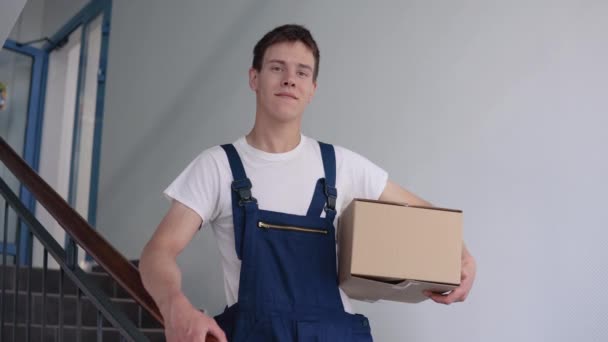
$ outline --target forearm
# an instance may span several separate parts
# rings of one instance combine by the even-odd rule
[[[139,267],[143,284],[146,289],[154,300],[164,317],[171,299],[182,294],[181,286],[182,278],[181,272],[176,262],[175,256],[160,248],[149,244],[144,250],[141,257]]]
[[[215,340],[219,342],[227,342],[225,334],[214,319],[194,307],[182,292],[181,287],[182,276],[176,261],[177,251],[155,243],[154,238],[144,249],[140,261],[140,271],[144,286],[156,303],[164,320],[165,337],[168,342],[189,341],[200,341]]]

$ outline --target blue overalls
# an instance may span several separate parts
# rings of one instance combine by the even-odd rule
[[[336,265],[336,247],[334,222],[337,193],[335,186],[336,169],[334,147],[320,142],[325,178],[319,179],[307,215],[303,216],[270,211],[260,210],[251,191],[252,185],[246,174],[242,163],[233,145],[221,145],[228,157],[233,177],[232,190],[232,204],[235,234],[235,248],[241,263],[238,303],[226,308],[223,313],[214,318],[225,332],[229,341],[235,342],[278,341],[372,341],[368,319],[362,315],[345,313],[339,292]],[[321,217],[323,209],[327,215]]]

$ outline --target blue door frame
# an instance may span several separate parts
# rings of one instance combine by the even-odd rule
[[[46,70],[48,66],[48,54],[43,50],[27,46],[23,46],[16,42],[8,39],[2,48],[33,58],[30,87],[30,94],[28,104],[24,147],[23,154],[23,158],[34,170],[38,171],[42,123],[42,117],[44,90],[44,86],[46,82]],[[19,243],[19,260],[21,264],[28,264],[31,262],[28,251],[31,249],[31,240],[27,231],[23,226],[25,223],[19,223],[21,229],[18,229],[18,234],[15,243],[7,243],[7,254],[16,256],[17,252],[16,243]],[[35,210],[35,199],[26,187],[20,186],[20,198],[23,204],[32,212]],[[0,246],[0,251],[2,251],[2,246]]]
[[[83,87],[88,28],[91,22],[101,15],[102,19],[102,32],[97,87],[95,118],[89,198],[89,204],[87,220],[91,226],[95,227],[97,216],[97,200],[101,141],[105,92],[105,83],[107,71],[112,0],[92,0],[73,17],[56,33],[51,37],[49,42],[40,49],[29,46],[25,46],[11,40],[7,40],[3,47],[9,50],[29,56],[33,58],[32,75],[24,149],[23,153],[24,159],[34,170],[38,171],[40,155],[40,147],[42,134],[43,116],[47,84],[49,54],[55,49],[61,47],[64,40],[79,27],[83,27],[82,36],[75,110],[78,109]],[[73,137],[68,200],[69,205],[74,206],[74,194],[77,177],[75,170],[78,156],[74,154],[79,143],[80,131],[76,121]],[[18,241],[20,252],[19,263],[25,265],[30,264],[32,242],[27,230],[21,225]],[[25,187],[21,186],[20,195],[22,202],[34,213],[36,203],[35,199]],[[7,253],[11,255],[16,255],[16,248],[15,244],[8,244]],[[77,114],[74,120],[78,120]]]

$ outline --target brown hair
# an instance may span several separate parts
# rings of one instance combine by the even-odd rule
[[[317,44],[308,29],[300,25],[292,24],[288,24],[277,27],[264,35],[256,44],[253,51],[253,58],[252,67],[259,72],[261,69],[264,55],[268,47],[275,44],[285,42],[301,42],[310,49],[314,57],[315,61],[313,76],[313,81],[316,81],[318,75],[320,55]]]

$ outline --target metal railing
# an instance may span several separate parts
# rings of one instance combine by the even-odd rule
[[[77,338],[81,339],[81,308],[83,293],[95,306],[101,315],[124,336],[133,341],[149,341],[130,319],[112,303],[108,295],[99,288],[76,263],[70,262],[66,252],[20,201],[4,181],[0,178],[0,192],[5,200],[3,246],[7,244],[8,219],[10,206],[25,225],[18,225],[18,229],[26,226],[31,236],[36,238],[44,247],[42,292],[41,336],[45,336],[46,322],[47,294],[45,285],[48,268],[48,255],[50,254],[60,266],[59,301],[58,319],[59,325],[58,340],[63,341],[64,326],[63,313],[64,279],[66,275],[77,287]],[[6,320],[7,312],[5,312],[7,293],[6,287],[7,263],[7,250],[3,247],[2,264],[3,270],[0,274],[0,279],[2,290],[2,308],[0,312],[0,335],[3,341],[17,341],[16,335],[18,328],[18,318],[20,279],[19,275],[21,265],[17,262],[13,263],[15,268],[12,287],[13,296],[12,329],[12,338],[9,339],[6,333]],[[31,341],[32,291],[31,286],[32,263],[27,266],[27,293],[25,307],[26,312],[25,333],[25,341]],[[15,260],[18,260],[21,251],[20,244],[16,244],[16,253]],[[97,328],[100,332],[103,328],[101,320],[98,320]]]
[[[162,317],[152,299],[143,287],[137,268],[127,260],[101,236],[79,215],[45,182],[18,156],[4,140],[0,137],[0,158],[4,164],[32,194],[36,199],[55,219],[70,237],[73,242],[65,250],[23,204],[19,198],[9,187],[4,180],[0,178],[0,192],[5,201],[4,210],[2,249],[2,272],[0,272],[0,285],[2,293],[0,308],[0,341],[17,341],[18,315],[20,308],[25,307],[25,322],[22,326],[25,330],[25,341],[32,340],[32,309],[32,262],[25,266],[20,265],[18,261],[21,253],[30,253],[28,260],[32,260],[32,248],[23,251],[19,243],[15,243],[16,253],[14,260],[14,277],[12,287],[13,328],[9,337],[6,308],[10,292],[7,288],[8,262],[7,247],[9,224],[9,215],[14,212],[17,216],[17,237],[22,229],[27,229],[31,241],[35,240],[43,246],[42,275],[42,291],[40,339],[44,341],[45,334],[48,303],[47,283],[49,255],[56,261],[60,268],[58,311],[58,341],[64,341],[64,308],[65,276],[77,286],[76,303],[76,335],[77,341],[82,341],[82,307],[83,295],[93,304],[97,311],[97,342],[103,339],[103,318],[120,332],[121,340],[140,341],[149,341],[139,328],[118,307],[91,277],[79,267],[76,261],[77,245],[86,251],[158,324],[162,326]],[[20,306],[20,274],[22,267],[27,267],[26,275],[25,304]]]

